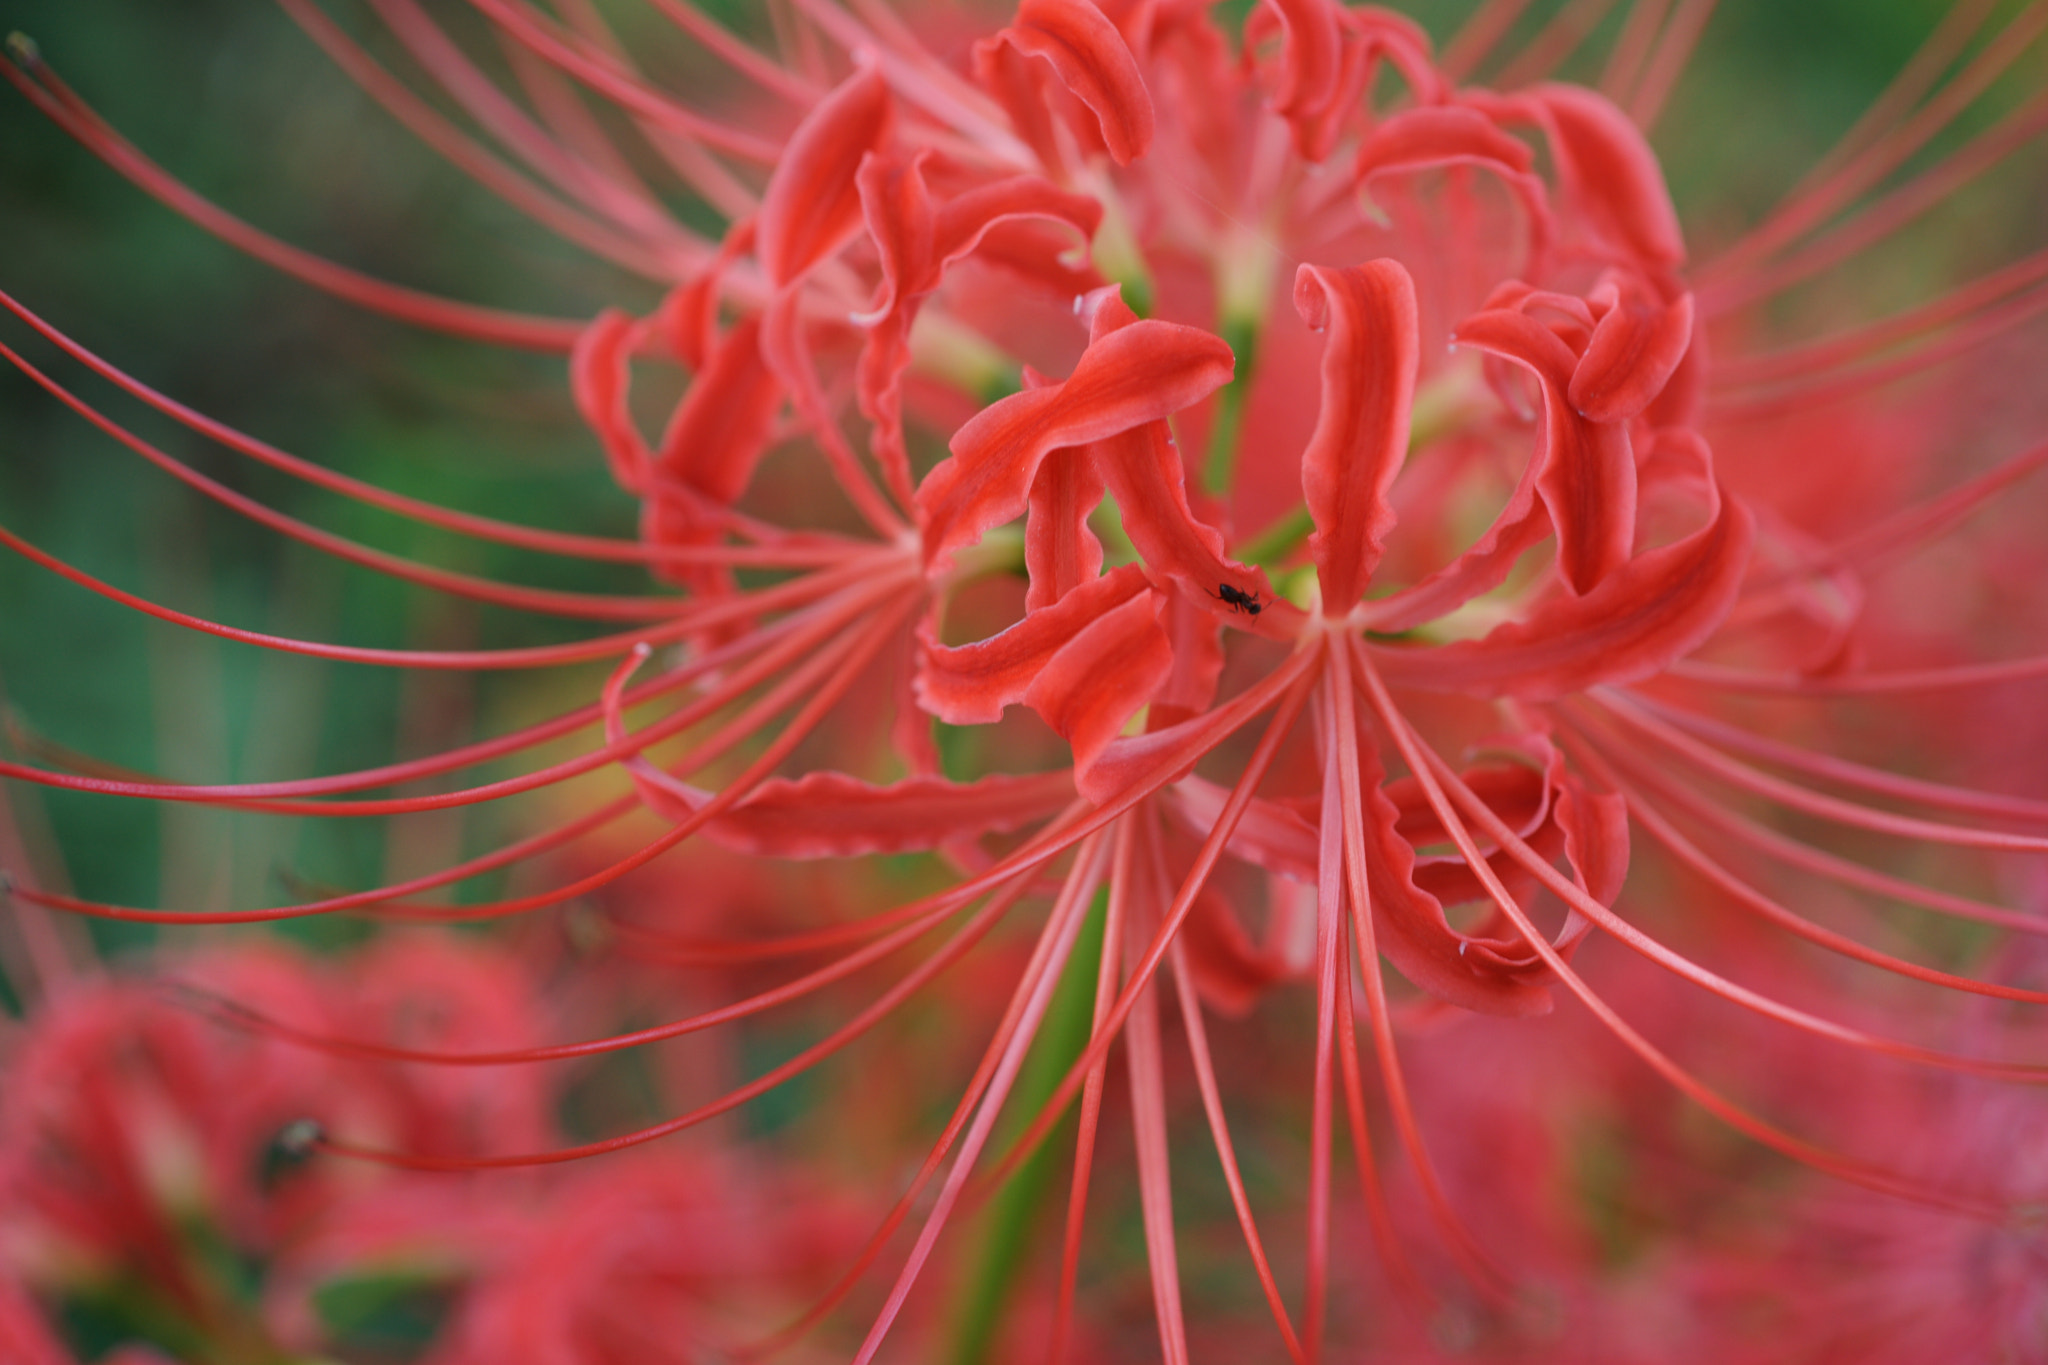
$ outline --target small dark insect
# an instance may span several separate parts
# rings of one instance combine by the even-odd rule
[[[1254,617],[1258,616],[1264,608],[1255,592],[1247,592],[1227,582],[1220,583],[1216,596],[1229,605],[1233,611],[1242,611]]]

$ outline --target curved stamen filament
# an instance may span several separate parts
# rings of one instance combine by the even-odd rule
[[[8,63],[0,63],[0,73],[59,126],[142,190],[227,243],[281,271],[365,309],[437,331],[516,348],[563,353],[571,351],[584,327],[578,320],[538,317],[454,301],[373,278],[281,241],[220,208],[160,168],[100,118],[41,62],[31,75]]]
[[[1570,966],[1501,883],[1473,839],[1467,818],[1582,913],[1597,911],[1604,927],[1615,918],[1525,845],[1410,728],[1366,658],[1361,660],[1360,676],[1370,701],[1423,789],[1433,811],[1491,897],[1531,948],[1613,1036],[1679,1091],[1737,1131],[1817,1171],[1888,1194],[1982,1218],[1998,1218],[2005,1210],[1996,1202],[1970,1193],[1931,1186],[1882,1166],[1852,1158],[1796,1136],[1760,1118],[1692,1075],[1621,1018]]]

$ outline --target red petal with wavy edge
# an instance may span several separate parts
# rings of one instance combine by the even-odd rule
[[[1368,122],[1371,116],[1366,94],[1384,56],[1398,69],[1415,104],[1439,104],[1448,94],[1432,63],[1428,35],[1410,20],[1378,8],[1350,8],[1324,0],[1273,0],[1247,17],[1244,39],[1247,49],[1258,49],[1277,27],[1281,32],[1281,63],[1274,109],[1289,121],[1297,153],[1310,162],[1322,162],[1349,126]]]
[[[570,355],[570,376],[573,400],[586,423],[599,436],[616,482],[628,493],[643,496],[652,453],[632,417],[628,401],[631,357],[644,331],[638,321],[618,309],[606,309],[581,333]]]
[[[1106,486],[1087,449],[1055,452],[1041,463],[1029,494],[1025,541],[1025,559],[1029,582],[1025,602],[1027,613],[1050,606],[1084,583],[1097,578],[1103,561],[1103,547],[1086,522],[1088,517],[1101,500]]]
[[[1161,604],[1158,595],[1148,590],[1101,614],[1058,651],[1035,676],[1023,699],[1072,745],[1076,783],[1086,793],[1086,774],[1128,720],[1152,699],[1173,668],[1171,644],[1158,619]]]
[[[1000,33],[995,41],[1048,63],[1063,86],[1094,114],[1103,144],[1119,165],[1127,165],[1146,151],[1155,129],[1155,109],[1135,59],[1115,25],[1090,0],[1022,0],[1015,24]]]
[[[1688,431],[1659,432],[1657,458],[1693,467],[1708,520],[1702,528],[1670,544],[1639,554],[1586,595],[1556,599],[1478,640],[1419,650],[1374,648],[1373,658],[1387,682],[1407,687],[1539,700],[1581,691],[1598,684],[1628,682],[1654,674],[1701,643],[1716,628],[1733,604],[1749,561],[1753,521],[1746,507],[1722,495],[1712,480],[1705,443]]]
[[[1373,919],[1380,950],[1409,981],[1438,998],[1479,1013],[1525,1017],[1549,1013],[1552,997],[1540,982],[1484,969],[1468,958],[1465,937],[1451,930],[1440,903],[1415,885],[1416,850],[1398,830],[1399,808],[1380,787],[1385,775],[1373,744],[1358,744],[1364,793],[1365,864]]]
[[[1530,148],[1475,109],[1460,105],[1416,108],[1396,114],[1375,127],[1361,145],[1353,164],[1353,177],[1362,188],[1376,175],[1416,172],[1441,166],[1464,165],[1483,167],[1498,174],[1522,206],[1529,222],[1530,273],[1536,273],[1552,232],[1547,190],[1532,170],[1533,154]]]
[[[717,322],[725,275],[736,261],[754,250],[756,238],[752,217],[733,222],[711,263],[688,282],[672,291],[649,322],[654,334],[664,337],[670,349],[686,368],[694,372],[705,366],[717,337]]]
[[[1411,587],[1367,604],[1369,627],[1385,633],[1403,632],[1452,612],[1469,600],[1501,585],[1522,555],[1552,534],[1549,517],[1536,493],[1537,462],[1528,463],[1506,506],[1479,541],[1448,564]]]
[[[975,45],[973,59],[976,80],[1001,105],[1016,135],[1030,147],[1039,165],[1064,176],[1068,170],[1047,88],[1050,80],[1045,68],[1006,41],[1006,34],[982,40]],[[1099,141],[1099,128],[1091,133],[1089,141]]]
[[[1454,341],[1522,365],[1534,374],[1543,394],[1544,415],[1537,485],[1557,534],[1559,566],[1568,585],[1581,595],[1590,591],[1628,560],[1634,542],[1637,496],[1636,469],[1625,425],[1587,420],[1572,406],[1567,393],[1578,359],[1562,339],[1525,312],[1494,309],[1467,318],[1454,332]]]
[[[916,776],[882,787],[840,773],[823,770],[798,779],[772,779],[735,809],[710,821],[704,832],[723,848],[759,856],[804,859],[925,851],[958,839],[1011,830],[1050,817],[1072,801],[1071,775],[1066,771],[1029,775],[994,775],[963,784],[931,776]],[[632,760],[642,800],[662,819],[678,822],[691,818],[714,794],[682,782],[643,760]]]
[[[1567,776],[1561,784],[1557,805],[1557,822],[1565,835],[1565,856],[1579,885],[1596,901],[1610,906],[1624,887],[1630,862],[1630,825],[1626,800],[1618,794],[1590,792],[1578,779]],[[1564,930],[1555,942],[1560,951],[1568,951],[1593,926],[1572,909]]]
[[[1012,830],[1049,817],[1073,801],[1072,776],[1065,771],[1024,776],[992,775],[964,785],[933,777],[915,777],[882,787],[830,771],[767,783],[730,814],[712,822],[707,831],[724,847],[757,855],[790,858],[848,857],[928,850],[958,838]]]
[[[1122,512],[1124,530],[1157,583],[1176,575],[1214,596],[1225,582],[1246,594],[1271,600],[1271,585],[1262,571],[1225,557],[1222,533],[1197,519],[1189,506],[1181,457],[1163,422],[1153,422],[1087,447]]]
[[[929,288],[928,279],[936,274],[935,230],[936,213],[922,169],[932,153],[922,149],[907,159],[876,152],[866,153],[854,177],[863,221],[880,262],[881,280],[872,308],[856,322],[884,318],[908,298]]]
[[[1163,586],[1170,576],[1179,576],[1213,596],[1224,582],[1252,596],[1270,596],[1270,584],[1262,572],[1223,557],[1224,538],[1219,531],[1196,518],[1190,505],[1183,461],[1164,421],[1153,422],[1087,447],[1120,510],[1124,527],[1154,581]],[[1117,292],[1103,296],[1091,319],[1091,343],[1139,321]]]
[[[1691,345],[1694,322],[1693,296],[1688,292],[1667,305],[1617,282],[1603,287],[1613,293],[1614,302],[1599,320],[1571,378],[1567,394],[1571,403],[1585,418],[1598,422],[1618,422],[1637,416],[1662,394]]]
[[[956,648],[943,647],[927,639],[915,689],[923,708],[952,725],[979,724],[998,721],[1005,707],[1023,699],[1032,682],[1057,653],[1097,619],[1149,590],[1144,574],[1137,565],[1124,565],[1079,585],[1054,604],[1029,613],[1023,620],[988,640]]]
[[[923,298],[940,286],[947,267],[977,251],[991,232],[1005,224],[1031,220],[1052,222],[1073,229],[1083,245],[1091,239],[1103,212],[1095,200],[1065,191],[1036,176],[1013,176],[967,190],[936,206],[923,173],[930,154],[923,151],[906,161],[871,152],[856,177],[863,215],[882,267],[882,280],[872,308],[854,320],[870,325],[857,370],[857,396],[863,414],[873,425],[870,448],[904,502],[912,498],[910,467],[903,431],[901,381],[909,362],[909,333]],[[1061,289],[1071,283],[1071,268],[1059,267],[1056,283]]]
[[[1489,807],[1523,838],[1548,857],[1561,850],[1562,838],[1551,825],[1551,787],[1544,772],[1522,765],[1487,765],[1465,770],[1460,776]],[[1462,904],[1488,900],[1488,890],[1460,855],[1418,853],[1412,879],[1417,888],[1443,904]],[[1383,790],[1399,811],[1397,830],[1416,849],[1449,843],[1449,837],[1418,782],[1407,776],[1387,783]],[[1527,890],[1534,880],[1506,855],[1497,851],[1486,856],[1488,865],[1517,896]]]
[[[1332,103],[1343,75],[1344,53],[1339,7],[1327,0],[1267,0],[1267,8],[1277,18],[1282,31],[1280,78],[1273,100],[1274,111],[1290,121],[1316,117]]]
[[[1322,366],[1322,409],[1301,463],[1305,502],[1317,528],[1308,541],[1320,579],[1325,615],[1348,614],[1369,582],[1395,518],[1387,494],[1405,456],[1418,356],[1418,324],[1413,284],[1404,268],[1392,260],[1378,260],[1361,266],[1336,269],[1304,265],[1297,272],[1294,294],[1296,310],[1311,328],[1329,333]]]
[[[761,320],[753,316],[740,319],[715,347],[705,368],[694,378],[662,438],[660,454],[661,469],[717,503],[730,504],[745,490],[770,438],[782,400],[782,386],[763,361],[760,345]]]
[[[861,227],[861,203],[856,180],[864,155],[884,144],[893,120],[893,102],[885,79],[873,69],[857,71],[819,103],[795,130],[764,193],[756,228],[758,255],[771,284],[780,289],[844,246]]]
[[[953,551],[975,541],[984,531],[1013,519],[1023,508],[1040,463],[1052,450],[1102,440],[1192,405],[1229,381],[1235,364],[1223,341],[1195,328],[1143,320],[1091,343],[1070,379],[1047,388],[1010,395],[976,415],[957,432],[949,445],[953,455],[930,472],[917,492],[928,568],[943,568]]]
[[[1582,214],[1593,220],[1613,244],[1648,266],[1673,267],[1684,261],[1685,249],[1681,228],[1658,162],[1638,128],[1610,101],[1590,90],[1566,85],[1545,85],[1528,97],[1541,111],[1561,179]]]
[[[1213,702],[1224,661],[1220,619],[1212,595],[1182,581],[1171,584],[1161,619],[1173,648],[1174,668],[1154,700],[1147,727],[1156,729],[1175,724],[1207,709]]]

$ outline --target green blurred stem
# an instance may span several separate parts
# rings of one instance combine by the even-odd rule
[[[1254,371],[1258,334],[1258,320],[1256,316],[1232,315],[1222,320],[1222,336],[1237,358],[1232,381],[1219,391],[1215,419],[1211,432],[1203,468],[1203,485],[1210,495],[1227,498],[1233,483],[1242,427],[1244,405]]]
[[[1058,1162],[1049,1140],[1022,1164],[991,1201],[983,1217],[979,1244],[956,1304],[947,1359],[953,1365],[983,1365],[990,1358],[995,1337],[1017,1289]],[[1092,1027],[1095,985],[1101,956],[1108,892],[1099,891],[1084,920],[1015,1087],[1011,1139],[1042,1109],[1086,1046]]]
[[[1270,567],[1288,556],[1315,529],[1308,508],[1303,505],[1277,519],[1254,537],[1237,548],[1237,557],[1244,563]]]

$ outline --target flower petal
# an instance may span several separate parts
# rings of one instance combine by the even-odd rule
[[[736,809],[712,822],[707,831],[724,847],[756,855],[789,858],[851,857],[928,850],[956,839],[1015,829],[1049,817],[1073,801],[1072,777],[1066,771],[1027,775],[992,775],[966,784],[935,777],[913,777],[882,787],[823,770],[793,781],[780,779],[766,783]]]
[[[1282,30],[1280,81],[1272,100],[1274,111],[1290,121],[1317,116],[1331,103],[1343,74],[1344,49],[1339,7],[1328,0],[1267,0],[1267,8],[1277,19]]]
[[[1429,649],[1374,648],[1374,660],[1388,683],[1415,688],[1539,700],[1652,675],[1703,642],[1732,607],[1749,562],[1753,518],[1739,502],[1723,496],[1711,478],[1704,442],[1691,432],[1660,432],[1658,454],[1693,463],[1702,471],[1697,496],[1706,515],[1706,525],[1673,543],[1638,554],[1585,595],[1555,599],[1480,639]]]
[[[1558,537],[1558,562],[1572,590],[1587,593],[1628,559],[1635,537],[1636,469],[1625,424],[1593,421],[1581,416],[1567,395],[1578,359],[1564,341],[1526,312],[1496,308],[1474,315],[1456,328],[1455,341],[1524,366],[1535,375],[1543,395],[1544,417],[1537,484]]]
[[[1045,60],[1066,90],[1093,112],[1103,145],[1119,165],[1127,165],[1147,150],[1155,129],[1154,106],[1136,61],[1115,24],[1088,0],[1022,0],[1016,22],[983,47],[985,52],[1005,43],[1019,53]],[[1019,128],[1030,141],[1030,131]]]
[[[1692,341],[1694,322],[1693,296],[1686,292],[1667,304],[1624,286],[1615,285],[1615,302],[1599,320],[1570,380],[1568,398],[1580,414],[1595,422],[1618,422],[1638,415],[1660,396],[1678,368]]]
[[[1553,1003],[1542,982],[1484,968],[1467,953],[1467,940],[1450,927],[1440,902],[1415,884],[1416,850],[1397,828],[1401,810],[1381,787],[1384,773],[1373,745],[1359,744],[1365,799],[1364,821],[1366,873],[1378,948],[1414,985],[1451,1004],[1484,1014],[1525,1017],[1549,1013]]]
[[[1381,259],[1361,266],[1338,269],[1304,265],[1297,272],[1294,297],[1297,310],[1311,328],[1329,332],[1322,365],[1322,401],[1317,424],[1301,462],[1304,497],[1317,529],[1308,542],[1321,580],[1324,612],[1335,617],[1348,613],[1368,584],[1395,518],[1387,494],[1405,456],[1418,355],[1416,301],[1412,281],[1399,263]]]
[[[930,153],[920,152],[907,160],[870,152],[857,177],[863,215],[882,267],[881,283],[871,310],[852,319],[868,328],[857,370],[857,397],[863,414],[872,423],[871,450],[893,489],[906,504],[913,498],[910,464],[903,431],[902,380],[910,359],[909,332],[924,297],[939,287],[948,266],[978,250],[991,233],[1006,224],[1038,219],[1066,226],[1086,245],[1099,223],[1102,209],[1094,199],[1067,192],[1036,176],[1012,176],[968,189],[937,205],[923,173]],[[1057,289],[1071,285],[1071,267],[1057,267]]]
[[[760,344],[761,321],[754,315],[740,319],[714,347],[703,370],[695,376],[664,433],[658,454],[662,471],[717,503],[730,504],[744,492],[771,436],[782,401],[783,386],[763,361]]]
[[[1351,171],[1362,190],[1377,175],[1415,172],[1443,166],[1464,165],[1484,167],[1497,173],[1523,207],[1529,226],[1530,273],[1536,273],[1551,233],[1551,213],[1543,181],[1532,173],[1533,155],[1530,148],[1475,108],[1449,105],[1417,108],[1398,113],[1376,126],[1360,146]]]
[[[1071,744],[1075,760],[1075,785],[1089,795],[1087,776],[1104,749],[1118,736],[1127,721],[1152,699],[1173,669],[1171,643],[1159,622],[1160,596],[1148,590],[1101,614],[1055,653],[1034,677],[1023,699]]]
[[[845,245],[862,226],[862,207],[856,179],[865,154],[884,145],[893,121],[893,101],[886,82],[876,70],[863,69],[854,73],[815,107],[794,132],[763,195],[756,228],[758,256],[772,286],[781,289]]]
[[[1033,681],[1056,653],[1097,619],[1148,591],[1145,575],[1137,565],[1125,565],[1080,584],[1052,604],[1030,612],[1023,620],[990,639],[952,649],[927,639],[915,691],[924,708],[948,723],[958,725],[992,723],[1000,718],[1005,706],[1023,700]]]
[[[626,493],[644,494],[652,453],[632,416],[628,400],[631,357],[645,331],[640,323],[619,309],[606,309],[580,334],[570,356],[571,393],[582,418],[599,437],[616,481]]]
[[[1105,484],[1088,449],[1057,451],[1041,463],[1030,489],[1025,540],[1025,559],[1029,582],[1025,603],[1027,613],[1051,605],[1082,584],[1099,577],[1104,549],[1086,521],[1104,495]]]
[[[1235,361],[1223,341],[1196,328],[1143,320],[1092,342],[1069,380],[1040,389],[1014,394],[988,407],[960,428],[950,443],[952,454],[927,476],[918,492],[928,566],[942,569],[953,551],[974,542],[987,529],[1014,519],[1023,509],[1040,462],[1053,450],[1102,440],[1185,408],[1229,382]]]
[[[1682,231],[1657,159],[1634,124],[1604,96],[1580,87],[1552,83],[1517,96],[1476,102],[1502,119],[1526,119],[1542,128],[1550,145],[1560,181],[1575,210],[1574,216],[1589,224],[1607,250],[1646,267],[1664,270],[1682,263],[1685,253]]]

